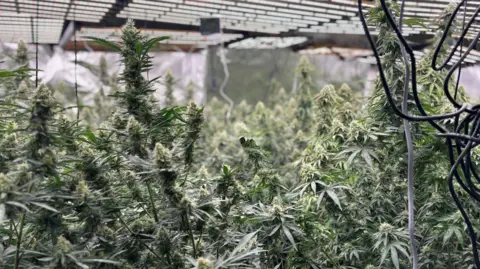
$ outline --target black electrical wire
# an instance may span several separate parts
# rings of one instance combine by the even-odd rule
[[[397,107],[394,102],[392,95],[385,76],[378,51],[371,36],[363,13],[361,0],[358,0],[359,12],[361,21],[368,41],[373,51],[377,64],[379,71],[379,76],[386,95],[387,97],[387,101],[391,104],[395,114],[404,119],[412,121],[427,121],[438,130],[442,133],[446,133],[447,131],[445,128],[440,126],[433,121],[451,118],[456,116],[460,114],[468,108],[466,104],[460,109],[455,112],[441,115],[431,116],[427,116],[425,112],[422,107],[417,105],[420,103],[416,89],[416,76],[412,76],[412,90],[415,102],[422,116],[411,116],[407,114],[402,113]],[[413,52],[409,46],[404,44],[405,47],[410,56],[410,59],[414,59],[411,66],[411,73],[414,74],[416,73],[416,69],[415,60],[412,56]]]
[[[474,265],[476,269],[480,269],[480,263],[477,240],[477,236],[469,216],[466,211],[459,196],[461,190],[465,191],[471,199],[480,202],[480,189],[477,184],[480,184],[480,176],[476,169],[472,159],[472,149],[480,145],[480,104],[472,107],[458,102],[457,98],[462,65],[465,59],[476,45],[480,34],[479,31],[464,53],[462,44],[476,17],[480,12],[480,5],[475,11],[472,17],[466,22],[467,0],[462,0],[449,15],[448,21],[440,40],[435,49],[431,65],[432,69],[436,71],[446,69],[447,65],[451,65],[444,79],[444,94],[456,110],[455,112],[439,115],[427,115],[418,96],[415,59],[413,51],[402,34],[401,26],[403,11],[400,15],[399,26],[394,19],[385,0],[380,0],[382,10],[385,14],[388,23],[395,33],[401,46],[403,56],[407,71],[404,88],[404,96],[408,98],[408,83],[411,82],[412,96],[420,116],[411,116],[405,108],[400,111],[394,101],[383,69],[379,53],[370,34],[362,7],[362,0],[358,0],[358,7],[360,19],[368,41],[375,57],[379,72],[379,77],[385,92],[388,103],[392,106],[394,113],[403,119],[409,121],[427,122],[440,132],[437,136],[446,138],[446,142],[450,164],[450,171],[448,177],[448,187],[454,203],[460,212],[465,222],[472,247]],[[438,65],[440,51],[447,39],[449,31],[453,31],[452,25],[458,12],[462,6],[464,7],[462,28],[460,36],[444,61]],[[453,96],[451,95],[449,87],[451,77],[458,68],[458,74]],[[453,131],[448,130],[446,126],[441,125],[436,121],[453,119]],[[453,57],[457,52],[460,45],[460,60],[452,62]],[[457,182],[461,189],[456,191],[454,182]],[[408,53],[409,61],[405,58]],[[402,12],[404,3],[402,0]],[[458,170],[462,171],[461,175]]]
[[[36,49],[35,54],[36,62],[35,60],[36,65],[35,72],[35,87],[38,88],[38,84],[39,80],[38,71],[39,64],[38,63],[39,39],[39,0],[37,0],[36,11],[36,24],[35,26],[36,30],[35,41],[35,45]]]
[[[412,132],[410,127],[410,123],[407,119],[403,119],[403,123],[405,132],[405,136],[407,147],[407,177],[408,185],[407,189],[408,201],[408,229],[410,240],[410,244],[412,256],[412,269],[418,269],[418,264],[419,262],[417,245],[415,237],[415,232],[414,191],[414,153],[412,137]],[[405,68],[405,73],[404,90],[402,106],[402,113],[408,114],[409,85],[410,83],[410,70],[408,58],[405,48],[401,46],[402,57],[403,57]],[[402,0],[401,4],[400,17],[399,19],[400,31],[402,31],[404,8],[405,10],[405,0]]]
[[[76,113],[77,124],[78,124],[80,116],[80,107],[78,91],[77,72],[77,38],[76,19],[76,8],[75,1],[73,1],[74,9],[73,19],[74,37],[74,74],[75,92],[77,108],[77,115]]]

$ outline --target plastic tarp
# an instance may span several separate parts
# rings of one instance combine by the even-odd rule
[[[75,81],[75,77],[78,85],[78,91],[87,94],[97,92],[100,88],[104,88],[108,93],[108,87],[102,84],[98,68],[101,56],[104,56],[107,61],[108,71],[109,75],[120,74],[122,70],[119,53],[109,52],[81,51],[77,52],[77,63],[75,66],[75,53],[70,51],[65,51],[58,47],[39,46],[38,60],[39,74],[40,82],[53,86],[63,82],[68,87],[74,89]],[[174,95],[178,102],[181,104],[185,102],[187,85],[192,82],[196,85],[194,93],[194,98],[196,102],[203,103],[205,99],[204,86],[204,81],[206,66],[206,51],[197,53],[177,52],[165,52],[151,53],[153,66],[152,70],[144,75],[151,79],[159,76],[163,76],[170,70],[175,78]],[[165,90],[166,89],[161,78],[155,85],[157,99],[162,103]],[[14,55],[17,45],[15,44],[3,44],[3,55]],[[30,46],[30,67],[35,69],[35,46]],[[9,57],[3,57],[7,59],[4,64],[0,65],[0,68],[12,68],[14,65]]]
[[[266,100],[271,79],[277,79],[287,91],[295,89],[295,75],[294,71],[301,55],[288,49],[268,50],[242,49],[226,49],[230,76],[225,92],[237,103],[244,99],[251,101]],[[62,83],[73,90],[75,83],[75,71],[79,92],[85,93],[86,99],[82,101],[88,105],[92,95],[103,87],[108,93],[108,87],[102,84],[98,70],[100,58],[103,54],[107,61],[109,75],[120,74],[122,70],[119,54],[110,52],[81,51],[77,53],[77,65],[74,64],[74,53],[70,51],[64,51],[58,47],[44,46],[39,46],[38,60],[39,77],[42,82],[53,86]],[[218,52],[218,48],[213,47],[197,53],[177,52],[164,52],[152,53],[153,69],[149,72],[148,77],[152,78],[165,75],[170,69],[176,79],[174,95],[180,104],[184,104],[187,86],[191,81],[196,85],[194,98],[197,103],[205,103],[207,95],[212,96],[218,96],[218,90],[225,76]],[[375,66],[353,60],[342,60],[335,56],[307,55],[316,69],[314,76],[315,82],[318,87],[322,87],[328,84],[339,84],[346,82],[355,90],[363,91],[366,95],[373,86],[372,82],[377,74]],[[461,84],[465,86],[467,93],[476,100],[480,97],[476,87],[480,82],[480,65],[462,69]],[[2,43],[0,47],[0,64],[0,68],[14,68],[14,63],[8,55],[14,55],[17,45],[10,43]],[[162,79],[155,85],[157,98],[162,104],[165,88]],[[30,46],[30,67],[35,68],[35,46]]]

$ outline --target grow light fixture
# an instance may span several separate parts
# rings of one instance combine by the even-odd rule
[[[5,42],[17,42],[21,39],[29,43],[37,42],[41,44],[57,44],[60,38],[65,20],[73,20],[83,22],[89,22],[98,23],[116,2],[115,0],[16,0],[0,0],[0,41]],[[38,38],[35,36],[38,31]],[[38,13],[38,21],[36,18]]]
[[[8,12],[0,12],[0,42],[11,42],[15,43],[22,40],[28,43],[33,43],[37,42],[43,44],[48,44],[57,43],[60,38],[64,21],[63,19],[39,18],[38,19],[31,16],[31,14]]]
[[[305,37],[258,37],[256,38],[250,38],[246,39],[230,44],[229,47],[231,49],[275,49],[286,48],[306,42],[308,39]]]
[[[351,6],[328,1],[324,2],[295,0],[232,0],[228,1],[218,0],[204,0],[200,1],[186,0],[131,0],[131,3],[127,4],[118,16],[123,18],[128,17],[138,17],[143,15],[147,20],[166,21],[166,18],[171,19],[171,23],[194,25],[200,25],[200,19],[206,17],[222,17],[222,28],[234,30],[253,31],[268,33],[277,33],[297,30],[303,28],[349,17],[356,16],[353,0],[350,4]],[[159,5],[162,12],[155,12],[153,18],[144,15],[152,14],[150,7]],[[191,15],[191,20],[182,19],[178,14],[186,14]],[[248,24],[244,24],[245,21],[254,22],[255,26]],[[179,20],[175,19],[179,16]]]
[[[116,1],[114,0],[72,0],[74,1],[66,0],[2,0],[0,3],[0,12],[11,12],[29,14],[33,16],[36,16],[38,8],[40,18],[45,18],[62,19],[91,22],[99,22],[106,14]]]

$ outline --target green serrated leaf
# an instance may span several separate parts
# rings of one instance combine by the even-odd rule
[[[113,42],[109,41],[105,39],[90,36],[86,36],[85,38],[95,42],[99,44],[110,48],[116,51],[121,51],[121,47],[117,44]]]
[[[326,192],[327,194],[336,205],[341,209],[342,209],[339,198],[338,197],[336,193],[330,190],[327,190]]]
[[[297,249],[296,244],[294,240],[293,236],[288,228],[284,225],[282,226],[284,233],[288,239],[292,244],[294,249]]]

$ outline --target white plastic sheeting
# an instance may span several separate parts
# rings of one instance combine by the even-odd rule
[[[120,74],[123,69],[120,62],[120,55],[117,53],[107,52],[81,51],[77,52],[77,66],[74,61],[75,57],[74,52],[61,50],[63,49],[56,47],[39,46],[39,78],[42,83],[51,85],[55,85],[61,82],[73,88],[75,84],[75,72],[79,92],[94,93],[103,87],[108,93],[108,88],[102,84],[99,73],[86,67],[90,65],[98,67],[102,54],[108,62],[108,71],[109,75]],[[174,91],[174,95],[179,103],[185,103],[187,85],[192,82],[196,85],[194,96],[194,100],[199,103],[203,103],[205,99],[204,82],[206,67],[206,52],[193,53],[181,52],[160,52],[156,53],[151,53],[153,66],[151,71],[146,76],[151,79],[160,76],[164,76],[170,69],[176,80]],[[162,104],[165,88],[162,79],[159,79],[155,85],[157,98]],[[15,44],[3,44],[3,53],[6,55],[14,55],[17,45]],[[35,46],[30,46],[30,67],[35,68]],[[11,68],[14,66],[9,59],[0,68]]]
[[[226,92],[237,100],[244,99],[244,95],[249,95],[249,91],[265,91],[268,87],[271,77],[266,75],[276,74],[281,81],[285,79],[284,84],[287,88],[292,85],[293,71],[298,61],[299,55],[281,50],[265,52],[254,50],[229,50],[228,57],[231,61],[229,67],[232,74]],[[172,52],[152,53],[153,69],[148,75],[149,78],[165,75],[170,69],[177,80],[175,87],[174,96],[183,105],[187,86],[191,80],[197,85],[194,97],[196,102],[205,104],[207,87],[214,96],[216,87],[223,79],[224,75],[214,49],[210,56],[211,60],[207,62],[208,52],[204,51],[198,53]],[[353,61],[342,61],[333,56],[308,56],[319,72],[315,80],[319,86],[329,83],[353,82],[352,80],[363,78],[366,94],[372,86],[372,82],[375,77],[376,67]],[[62,82],[73,89],[75,80],[74,52],[64,51],[57,47],[39,46],[39,77],[42,82],[52,85]],[[118,74],[122,72],[119,53],[87,51],[81,51],[77,53],[78,64],[76,65],[77,81],[80,92],[94,93],[102,87],[108,92],[108,87],[103,86],[98,73],[85,67],[85,63],[98,67],[100,58],[103,54],[107,61],[109,74]],[[480,93],[477,88],[480,83],[480,65],[462,69],[461,84],[465,86],[467,92],[475,101],[480,100]],[[0,63],[0,69],[6,69],[15,67],[9,55],[14,55],[17,45],[12,43],[2,43],[0,47]],[[156,85],[158,99],[162,104],[165,88],[161,78]],[[30,67],[35,68],[35,46],[30,46]],[[87,94],[87,100],[83,101],[87,105],[91,95]],[[260,96],[252,96],[257,100],[261,100]],[[210,86],[212,79],[217,82]],[[252,86],[259,84],[258,89]]]
[[[476,64],[476,66],[466,68],[462,68],[460,79],[460,84],[464,86],[467,93],[473,100],[475,102],[480,102],[480,93],[479,89],[480,81],[480,66]],[[455,74],[454,78],[457,78],[457,74]]]

